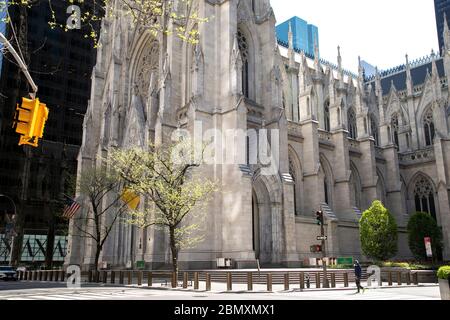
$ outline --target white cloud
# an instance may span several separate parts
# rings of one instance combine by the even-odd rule
[[[271,0],[271,4],[274,10],[278,24],[295,15],[319,27],[321,56],[332,62],[336,62],[337,46],[341,46],[344,67],[353,71],[357,70],[357,61],[358,55],[368,62],[382,69],[387,69],[404,63],[407,52],[411,60],[430,54],[431,49],[438,50],[438,44],[434,6],[434,0],[346,0],[342,1],[330,0],[310,0],[306,1],[290,0]]]

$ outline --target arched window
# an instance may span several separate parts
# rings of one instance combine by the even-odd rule
[[[398,147],[399,147],[399,123],[398,116],[399,115],[395,114],[392,116],[391,123],[392,131],[391,129],[392,135],[392,140],[394,144]]]
[[[293,180],[294,184],[294,196],[293,194],[294,200],[294,207],[295,215],[298,215],[299,213],[298,208],[298,204],[297,197],[299,196],[298,192],[299,192],[297,185],[297,177],[295,169],[294,164],[291,157],[289,157],[289,172]]]
[[[425,115],[423,121],[425,138],[425,142],[426,146],[431,146],[433,143],[435,135],[435,129],[432,110],[429,110]]]
[[[324,187],[325,203],[328,205],[330,205],[330,199],[329,194],[328,181],[326,177],[324,179]]]
[[[431,214],[436,221],[436,210],[434,196],[434,191],[432,186],[429,180],[424,177],[420,177],[415,184],[414,192],[415,206],[417,212],[425,212]]]
[[[324,127],[325,131],[330,132],[331,128],[330,127],[330,103],[331,102],[327,101],[324,106]]]
[[[348,111],[348,125],[349,137],[356,140],[357,136],[356,116],[354,111],[351,107]]]
[[[245,97],[249,98],[249,49],[247,40],[241,30],[238,30],[238,44],[241,55],[242,63],[242,90]]]
[[[378,125],[374,117],[372,116],[370,119],[370,124],[372,137],[373,137],[375,141],[375,145],[378,146],[379,146],[379,136]]]

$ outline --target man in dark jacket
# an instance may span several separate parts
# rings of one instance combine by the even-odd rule
[[[360,293],[361,288],[362,289],[364,294],[365,289],[361,286],[362,269],[360,264],[358,260],[355,260],[354,268],[355,276],[355,280],[358,292],[356,293]]]

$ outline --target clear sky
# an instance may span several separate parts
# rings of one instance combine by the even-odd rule
[[[357,71],[358,54],[364,60],[383,70],[405,63],[405,56],[407,52],[411,60],[430,54],[432,49],[438,52],[438,44],[434,6],[434,0],[289,0],[270,0],[276,16],[277,24],[281,23],[295,15],[317,26],[319,30],[321,57],[335,63],[337,59],[337,46],[340,45],[344,68]]]

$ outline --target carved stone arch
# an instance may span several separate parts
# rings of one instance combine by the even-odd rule
[[[238,23],[237,31],[238,43],[242,61],[242,69],[243,93],[250,99],[256,101],[258,96],[257,80],[259,75],[257,66],[260,65],[258,57],[260,56],[259,51],[257,32],[253,29],[252,23],[241,21],[243,22]]]
[[[145,103],[149,96],[149,88],[151,76],[153,73],[158,79],[158,81],[154,81],[154,84],[159,86],[159,75],[161,68],[161,55],[159,43],[149,32],[146,32],[138,39],[132,52],[132,56],[130,64],[129,90],[130,94],[130,101],[132,95],[135,94],[140,95]]]
[[[255,253],[260,260],[262,264],[280,263],[281,257],[283,240],[282,227],[283,220],[282,217],[282,206],[283,202],[282,185],[280,177],[275,175],[269,176],[262,175],[259,168],[255,173],[252,180],[253,194],[253,240]]]
[[[364,204],[363,197],[362,186],[361,177],[357,168],[353,161],[350,161],[350,169],[351,173],[350,178],[351,200],[352,205],[357,208],[361,210],[362,208],[363,202]]]
[[[431,213],[432,217],[437,220],[438,214],[438,202],[437,187],[433,180],[426,174],[420,171],[419,170],[410,180],[408,186],[408,197],[412,205],[413,212],[418,212],[418,211]]]
[[[290,144],[288,149],[289,157],[289,172],[293,179],[294,183],[294,201],[295,215],[299,215],[304,212],[304,206],[303,199],[302,195],[304,194],[303,177],[303,171],[300,158],[297,153]]]
[[[386,198],[387,199],[386,185],[384,176],[381,170],[377,167],[376,169],[377,177],[377,194],[378,200],[380,200],[383,204],[385,207],[387,204]]]
[[[319,165],[320,163],[319,170],[319,179],[321,184],[323,184],[323,202],[327,203],[333,209],[334,190],[334,177],[332,167],[326,156],[321,152]]]

